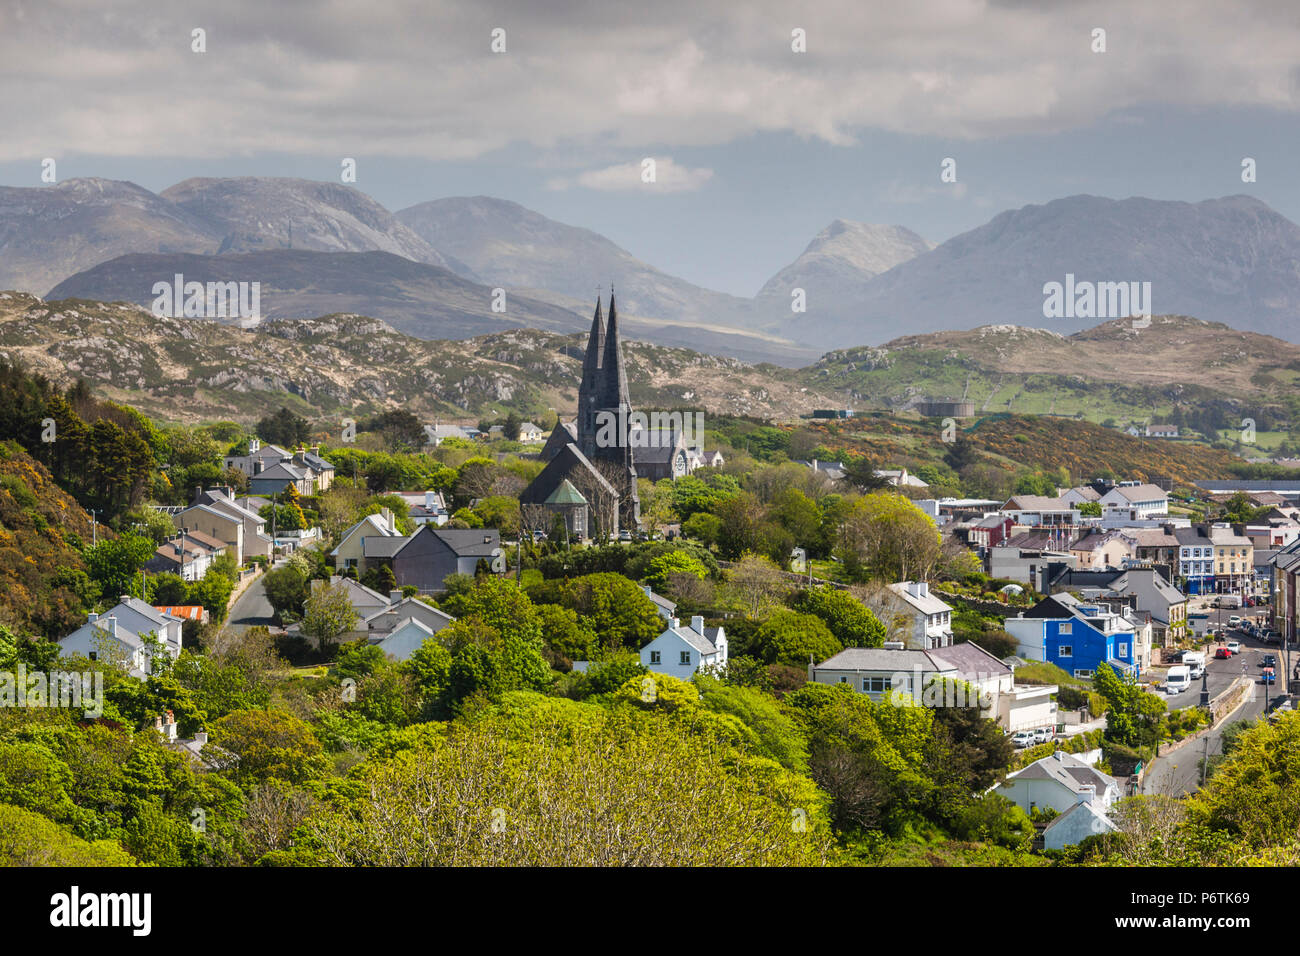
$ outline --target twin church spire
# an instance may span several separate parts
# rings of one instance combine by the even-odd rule
[[[579,396],[578,428],[580,449],[590,457],[596,457],[596,435],[599,425],[596,417],[600,411],[630,412],[630,404],[626,370],[621,350],[615,296],[611,287],[608,323],[603,318],[601,301],[598,294],[584,361]]]

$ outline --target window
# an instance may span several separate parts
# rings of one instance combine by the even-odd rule
[[[1093,671],[1089,669],[1076,669],[1074,672],[1074,676],[1078,678],[1092,678],[1094,675]]]
[[[97,651],[90,651],[88,656],[91,661],[97,661]]]
[[[690,651],[682,651],[680,654],[679,663],[683,665],[689,665],[691,662],[691,655]]]
[[[1065,657],[1072,657],[1072,645],[1061,645],[1058,652],[1058,656]]]
[[[1128,643],[1118,643],[1118,655],[1120,658],[1124,658],[1128,656]]]
[[[1072,634],[1072,622],[1067,621],[1060,624],[1058,633],[1062,635],[1068,635]]]
[[[650,662],[652,665],[661,663],[661,651],[651,651],[650,656]]]
[[[842,676],[838,679],[840,683],[846,683],[849,681],[848,680],[847,676]]]
[[[892,685],[892,678],[888,677],[879,676],[877,677],[866,677],[862,679],[862,688],[863,692],[882,693],[889,691]]]

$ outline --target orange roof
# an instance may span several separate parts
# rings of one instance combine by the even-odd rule
[[[201,621],[203,616],[206,612],[205,608],[200,605],[195,605],[191,606],[155,606],[155,610],[172,616],[177,618]]]

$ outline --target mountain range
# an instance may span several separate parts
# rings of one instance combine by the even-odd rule
[[[393,213],[353,187],[288,178],[188,179],[157,194],[130,183],[98,179],[70,180],[51,188],[0,188],[0,286],[53,298],[76,297],[149,304],[153,282],[169,280],[181,265],[199,275],[262,282],[265,315],[306,317],[335,311],[369,315],[422,338],[458,338],[525,326],[564,332],[586,327],[597,284],[613,281],[629,336],[662,344],[796,367],[811,362],[828,349],[882,343],[898,335],[999,325],[1039,327],[1069,335],[1108,316],[1044,317],[1046,282],[1148,282],[1153,313],[1188,315],[1290,340],[1300,339],[1300,228],[1256,199],[1241,195],[1195,203],[1076,196],[1001,213],[988,223],[936,246],[904,227],[835,220],[750,299],[709,290],[656,269],[595,232],[555,221],[511,202],[487,197],[437,199]],[[792,291],[802,289],[806,312],[792,312]],[[506,312],[493,308],[495,289],[505,290]]]

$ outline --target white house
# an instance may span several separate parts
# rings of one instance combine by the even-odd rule
[[[363,623],[370,643],[381,644],[396,632],[409,620],[413,620],[422,625],[431,633],[435,633],[453,622],[454,618],[422,601],[412,597],[399,600],[364,619]],[[422,640],[414,645],[418,647]]]
[[[61,656],[75,655],[122,665],[134,676],[145,676],[151,671],[151,664],[144,638],[151,634],[161,642],[162,648],[173,660],[179,656],[182,645],[182,619],[159,611],[142,600],[124,595],[117,606],[103,614],[90,613],[84,625],[58,641]]]
[[[899,596],[910,609],[913,621],[912,626],[906,640],[907,648],[914,650],[927,650],[932,648],[947,647],[953,643],[951,620],[952,607],[930,594],[927,582],[905,581],[888,585],[889,589]]]
[[[1055,728],[1058,712],[1052,696],[1058,689],[1055,685],[1017,686],[1012,668],[971,641],[926,651],[902,648],[897,641],[880,648],[846,648],[819,665],[809,664],[808,681],[826,684],[846,684],[878,701],[898,703],[904,693],[913,701],[926,706],[977,707],[986,718],[993,719],[1006,731]],[[974,699],[955,697],[949,698],[937,692],[956,681],[975,689]]]
[[[409,659],[429,637],[433,636],[435,630],[423,622],[412,617],[407,617],[397,623],[392,630],[386,633],[380,632],[372,637],[372,642],[377,646],[390,658],[397,661],[404,661]],[[378,636],[379,640],[373,640],[374,636]]]
[[[1043,831],[1044,849],[1060,849],[1080,843],[1086,838],[1100,834],[1119,832],[1119,828],[1099,809],[1092,802],[1082,798],[1080,801],[1051,820]]]
[[[666,674],[688,681],[700,667],[725,668],[728,657],[727,642],[723,627],[705,628],[703,616],[692,616],[690,627],[683,627],[677,618],[669,619],[669,627],[640,651],[641,663],[654,673]]]
[[[1168,494],[1154,484],[1126,481],[1112,488],[1099,499],[1104,513],[1117,510],[1131,519],[1141,519],[1166,515],[1168,511]]]
[[[647,585],[642,585],[643,591],[655,606],[656,610],[665,621],[670,621],[674,618],[677,606],[676,603],[654,592],[651,587]]]
[[[1059,750],[1010,775],[992,791],[1012,800],[1027,813],[1036,808],[1044,809],[1050,807],[1062,814],[1080,802],[1087,802],[1104,814],[1121,795],[1119,783],[1112,777],[1099,771],[1078,757]]]

